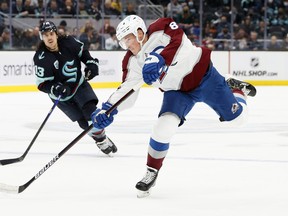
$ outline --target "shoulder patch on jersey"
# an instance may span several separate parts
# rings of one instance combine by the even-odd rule
[[[44,59],[45,58],[44,54],[44,50],[42,53],[38,55],[39,60]]]

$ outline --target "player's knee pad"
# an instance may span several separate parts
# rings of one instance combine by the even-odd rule
[[[243,109],[242,110],[241,114],[237,117],[234,119],[230,121],[226,121],[222,123],[224,123],[224,125],[228,125],[233,127],[237,127],[242,126],[247,122],[248,118],[248,109],[246,104],[240,102],[241,105]]]
[[[91,117],[91,115],[96,109],[97,102],[95,101],[90,101],[88,102],[82,107],[82,111],[85,119],[87,120],[85,121],[89,121]]]
[[[172,113],[168,112],[166,113],[164,113],[159,117],[157,122],[155,126],[154,124],[154,128],[151,137],[155,140],[159,142],[165,143],[169,143],[172,137],[176,132],[177,129],[180,122],[180,118],[176,115]]]

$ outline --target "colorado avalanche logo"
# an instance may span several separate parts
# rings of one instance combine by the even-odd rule
[[[237,103],[233,103],[232,106],[231,110],[233,114],[235,114],[239,108],[239,105]]]

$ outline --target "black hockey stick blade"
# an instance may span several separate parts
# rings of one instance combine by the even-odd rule
[[[0,183],[0,192],[11,193],[18,194],[22,192],[26,189],[36,180],[46,171],[54,164],[72,147],[93,128],[93,124],[92,123],[89,127],[82,132],[59,153],[50,160],[41,170],[37,172],[35,176],[34,176],[28,181],[24,184],[20,186],[14,186],[6,184]],[[126,99],[143,85],[143,82],[140,83],[136,85],[127,93],[108,109],[105,113],[108,115],[115,109]]]
[[[23,155],[17,158],[5,159],[0,160],[0,165],[6,165],[15,163],[23,161],[26,156],[30,150],[31,148],[38,136],[44,126],[49,118],[51,114],[57,105],[61,97],[61,94],[54,103],[52,107],[48,113],[46,117],[39,128],[37,132],[33,138],[29,145],[23,154]]]

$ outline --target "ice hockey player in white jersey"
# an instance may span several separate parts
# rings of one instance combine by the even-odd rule
[[[213,109],[219,116],[219,121],[231,123],[238,125],[244,123],[247,112],[246,100],[247,96],[255,96],[256,92],[255,87],[248,83],[231,78],[226,80],[217,70],[213,65],[210,58],[211,50],[204,47],[198,47],[192,44],[182,30],[172,18],[159,18],[146,29],[144,21],[138,16],[134,15],[130,15],[120,22],[116,30],[118,40],[121,47],[128,50],[122,62],[123,78],[121,86],[110,96],[107,102],[103,103],[102,109],[97,109],[91,116],[94,127],[99,128],[104,128],[111,124],[115,115],[107,115],[102,112],[115,103],[136,84],[144,80],[147,84],[160,89],[163,93],[163,102],[155,125],[149,141],[147,161],[147,171],[144,177],[136,185],[138,192],[138,197],[144,197],[149,195],[152,186],[154,186],[160,169],[169,149],[170,141],[176,132],[177,128],[183,124],[186,116],[197,102],[201,102],[205,103]],[[121,104],[116,110],[120,111],[133,105],[138,96],[138,91]]]

